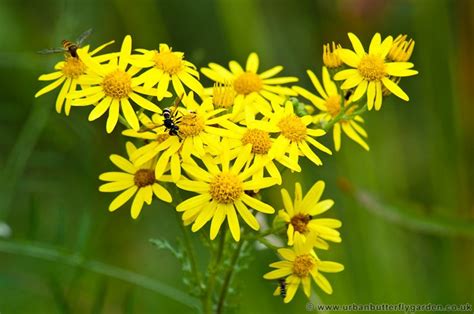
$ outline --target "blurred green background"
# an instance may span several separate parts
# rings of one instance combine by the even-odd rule
[[[410,96],[409,104],[392,97],[384,100],[383,111],[365,114],[371,152],[367,153],[345,137],[340,154],[323,157],[324,166],[317,169],[306,163],[303,173],[286,179],[284,185],[292,190],[295,178],[303,180],[305,192],[316,178],[326,180],[327,186],[323,197],[335,199],[336,205],[326,216],[341,218],[343,242],[320,254],[320,258],[342,262],[346,267],[344,272],[326,276],[333,284],[335,294],[328,296],[317,290],[324,304],[359,303],[474,303],[474,109],[472,105],[474,30],[474,2],[441,0],[383,1],[372,0],[304,1],[276,0],[133,1],[0,0],[0,78],[2,94],[0,101],[0,220],[11,228],[11,237],[0,239],[0,313],[147,313],[194,312],[186,298],[172,299],[160,293],[163,289],[156,281],[184,291],[180,267],[170,252],[157,250],[147,239],[161,237],[174,241],[177,235],[177,221],[171,209],[158,202],[144,209],[138,220],[131,220],[128,205],[111,214],[106,209],[113,196],[98,192],[98,175],[113,168],[107,157],[112,153],[124,154],[124,140],[118,133],[106,136],[104,119],[92,124],[87,121],[88,109],[73,109],[70,118],[54,113],[55,92],[36,100],[32,97],[42,85],[36,77],[49,72],[62,55],[39,56],[34,51],[59,45],[62,39],[72,39],[91,26],[95,29],[89,41],[94,47],[114,38],[119,44],[126,34],[132,34],[134,47],[152,48],[165,41],[199,67],[211,62],[225,64],[233,58],[243,64],[249,53],[255,50],[260,56],[262,70],[280,64],[285,66],[284,74],[300,76],[302,86],[311,87],[304,71],[309,68],[320,74],[322,45],[333,40],[349,47],[346,33],[350,31],[358,35],[366,47],[375,31],[385,35],[405,33],[417,42],[412,60],[420,75],[402,80],[401,86]],[[276,284],[261,278],[275,258],[273,252],[264,250],[255,252],[250,267],[238,275],[240,298],[237,313],[304,313],[306,301],[301,290],[289,306],[271,295]],[[72,266],[81,262],[80,256],[144,275],[125,281]],[[341,188],[341,181],[346,188],[349,181],[355,191],[353,197]],[[87,265],[103,274],[100,262]],[[129,283],[138,278],[142,286]],[[205,262],[206,254],[202,252],[200,261]],[[333,147],[328,136],[325,144]]]

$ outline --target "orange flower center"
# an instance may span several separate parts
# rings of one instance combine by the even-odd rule
[[[201,117],[195,113],[190,113],[183,116],[178,125],[179,127],[179,132],[181,136],[185,138],[187,137],[196,136],[200,134],[204,129],[205,125],[205,123],[202,117]]]
[[[333,118],[339,114],[341,109],[340,104],[340,96],[338,95],[334,95],[327,98],[325,103],[327,110],[327,111]]]
[[[280,129],[283,136],[292,141],[298,142],[305,139],[307,133],[307,129],[305,125],[301,120],[301,119],[293,114],[290,114],[280,120],[277,125]]]
[[[301,255],[297,256],[293,262],[293,273],[297,276],[301,278],[306,277],[310,274],[310,272],[316,264],[316,261],[314,257],[309,254],[303,254],[305,255]]]
[[[267,154],[270,149],[272,145],[268,132],[262,130],[256,129],[248,129],[242,137],[241,141],[243,145],[250,144],[252,145],[252,153],[259,154]]]
[[[181,54],[172,52],[173,51],[169,51],[159,52],[157,50],[153,59],[157,68],[171,75],[179,73],[183,68],[183,57]]]
[[[131,78],[129,74],[121,70],[115,70],[105,76],[102,82],[102,86],[104,93],[108,96],[116,99],[120,99],[128,97],[129,93],[132,92],[131,82]]]
[[[386,76],[384,60],[378,56],[372,55],[365,55],[361,60],[358,66],[358,70],[361,76],[365,79],[369,81],[374,81],[381,80],[385,76]]]
[[[221,173],[216,175],[214,179],[210,184],[210,190],[209,192],[214,200],[222,204],[230,204],[239,199],[244,191],[242,186],[242,182],[239,177],[234,174],[230,173]]]
[[[65,76],[69,78],[76,79],[81,75],[84,74],[87,68],[85,64],[78,58],[71,57],[67,57],[63,66],[62,71]]]
[[[241,74],[234,81],[233,85],[236,92],[239,94],[247,95],[253,92],[257,92],[261,90],[263,85],[262,81],[258,75],[254,73],[250,72],[245,72]]]
[[[135,173],[134,177],[134,181],[135,185],[141,188],[155,183],[155,175],[153,170],[149,169],[140,169]]]

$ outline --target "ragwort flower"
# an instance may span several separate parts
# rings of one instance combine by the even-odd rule
[[[310,100],[313,105],[321,111],[313,117],[313,123],[323,125],[338,116],[341,111],[341,104],[342,98],[335,84],[331,79],[327,68],[323,66],[322,76],[323,86],[312,71],[308,70],[307,73],[320,96],[315,95],[302,87],[294,86],[293,89],[306,99]],[[335,150],[339,152],[341,145],[341,130],[351,139],[368,151],[369,147],[362,137],[367,137],[367,132],[358,124],[364,122],[363,118],[359,115],[351,116],[352,112],[358,107],[351,103],[350,96],[348,100],[344,100],[346,109],[344,116],[337,122],[333,126],[333,138]]]
[[[281,257],[282,261],[271,263],[270,267],[277,268],[269,272],[264,275],[264,279],[273,280],[281,278],[285,278],[286,288],[287,289],[284,301],[286,303],[290,302],[293,298],[300,284],[302,285],[305,295],[310,299],[311,291],[311,279],[313,279],[320,288],[328,294],[332,294],[333,290],[331,284],[320,272],[327,272],[331,273],[343,271],[344,267],[342,264],[329,261],[321,261],[317,256],[313,249],[313,242],[310,238],[305,241],[300,235],[296,235],[295,238],[294,246],[290,248],[284,248],[278,249],[278,253]],[[279,286],[276,292],[279,292]]]
[[[311,237],[315,237],[315,247],[328,250],[329,246],[325,240],[341,243],[340,233],[335,229],[341,227],[341,221],[330,218],[314,218],[330,209],[333,205],[334,201],[329,199],[319,201],[324,190],[325,185],[323,181],[317,181],[311,188],[307,194],[303,197],[300,183],[295,183],[295,191],[294,202],[292,202],[290,195],[286,189],[281,190],[283,202],[285,209],[279,211],[279,216],[286,222],[287,226],[288,245],[293,245],[296,234],[300,235],[306,239]]]
[[[111,155],[110,160],[124,172],[107,172],[100,175],[98,179],[108,182],[100,186],[99,189],[102,192],[114,192],[123,191],[110,203],[109,210],[114,211],[126,203],[130,198],[134,197],[131,208],[131,215],[134,220],[138,217],[143,207],[144,203],[151,204],[153,195],[162,200],[169,203],[172,201],[172,197],[168,191],[160,184],[154,174],[153,166],[151,162],[145,164],[140,167],[135,167],[129,160],[118,155]],[[137,148],[131,142],[127,142],[126,147],[129,158]],[[166,178],[158,178],[162,181]]]
[[[343,89],[347,89],[356,88],[351,100],[356,101],[367,93],[367,99],[368,109],[371,110],[375,107],[376,111],[381,108],[383,95],[382,86],[384,86],[394,94],[405,101],[409,100],[408,95],[389,77],[404,77],[419,74],[416,70],[411,69],[414,65],[409,62],[386,62],[387,55],[392,47],[393,39],[390,35],[382,41],[379,33],[375,34],[372,39],[367,54],[359,40],[354,34],[350,33],[348,35],[355,51],[347,49],[339,49],[339,56],[345,64],[353,68],[340,71],[334,77],[335,80],[345,80],[341,87]]]

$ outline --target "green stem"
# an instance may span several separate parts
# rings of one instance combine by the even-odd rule
[[[245,239],[241,239],[236,249],[235,250],[233,255],[224,280],[218,302],[217,311],[216,309],[216,314],[220,314],[224,312],[223,311],[225,303],[225,299],[227,295],[232,278],[233,273],[235,269],[235,266],[240,256],[241,251],[244,244],[246,242]]]
[[[260,243],[264,245],[268,248],[275,251],[279,249],[281,247],[278,247],[270,243],[267,239],[263,238],[257,238],[256,240],[260,242]]]
[[[180,217],[179,218],[179,213],[175,211],[177,219],[177,222],[180,228],[183,238],[185,250],[190,262],[191,270],[194,275],[194,279],[196,283],[198,283],[199,287],[201,287],[201,275],[198,268],[196,256],[191,240],[190,233],[189,235],[189,230],[184,226],[182,221]]]
[[[278,228],[271,228],[259,233],[256,233],[250,234],[244,239],[250,240],[259,239],[267,236],[273,234],[278,234],[283,232],[286,230],[286,226],[282,226]]]
[[[127,121],[122,115],[123,114],[119,114],[119,122],[124,125],[127,129],[131,129],[131,127]]]
[[[79,267],[96,273],[121,280],[155,292],[174,300],[189,307],[199,309],[199,304],[198,300],[177,289],[143,275],[139,274],[117,267],[93,260],[88,260],[78,254],[68,254],[64,253],[59,249],[36,243],[32,244],[26,243],[22,243],[15,241],[8,241],[0,240],[0,252],[20,255],[39,259],[75,267]]]
[[[214,289],[215,288],[217,271],[221,262],[222,257],[225,246],[226,233],[224,228],[220,237],[218,246],[217,251],[212,250],[211,260],[208,267],[208,274],[209,274],[205,293],[202,299],[203,309],[204,314],[212,313],[212,304],[213,306],[212,300]]]

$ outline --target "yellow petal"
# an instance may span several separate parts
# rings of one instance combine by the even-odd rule
[[[259,60],[258,55],[254,52],[252,52],[249,56],[247,60],[246,67],[246,71],[248,71],[253,73],[257,73],[259,65]]]
[[[140,126],[139,125],[138,119],[135,112],[132,107],[128,99],[123,97],[120,101],[122,111],[127,122],[128,122],[132,129],[137,130],[139,130]]]
[[[403,100],[408,101],[409,101],[409,98],[407,94],[395,83],[386,77],[384,77],[383,79],[382,77],[382,82],[389,91]]]
[[[226,204],[225,206],[226,210],[227,220],[232,236],[236,242],[240,240],[240,226],[239,224],[237,215],[234,207],[233,204]]]
[[[367,100],[368,110],[372,110],[374,104],[375,96],[375,82],[371,81],[372,82],[369,82],[367,90]]]
[[[238,200],[234,202],[236,208],[240,215],[243,219],[252,229],[256,230],[256,231],[260,229],[260,226],[258,222],[251,212],[248,209],[240,200]]]
[[[352,51],[348,49],[340,49],[339,51],[339,55],[342,61],[346,64],[352,67],[357,68],[360,62],[360,58],[357,54]],[[338,76],[337,79],[335,76],[335,79],[339,80]]]
[[[158,198],[165,202],[170,203],[172,202],[172,197],[170,193],[162,186],[156,183],[155,182],[152,186],[153,192]]]
[[[263,213],[272,214],[275,212],[274,208],[271,206],[246,194],[242,194],[241,199],[242,201],[250,207],[254,209]]]
[[[367,89],[368,83],[368,81],[364,80],[363,80],[356,88],[352,97],[352,101],[355,102],[359,100],[365,93]]]
[[[106,125],[106,129],[107,133],[111,133],[114,129],[118,121],[119,115],[119,100],[115,99],[113,99],[111,104],[109,108],[109,113]]]
[[[144,191],[143,189],[139,189],[132,203],[131,212],[131,217],[134,219],[138,218],[139,215],[142,209],[144,201]]]
[[[215,239],[226,216],[226,210],[225,205],[221,204],[217,204],[217,209],[212,219],[210,233],[210,239],[213,240]]]
[[[134,195],[138,188],[137,186],[132,186],[120,194],[110,203],[109,207],[109,211],[114,211],[120,207],[124,204]]]
[[[348,33],[348,36],[351,42],[355,52],[356,52],[359,57],[363,57],[365,55],[365,51],[362,44],[356,35],[352,33]],[[340,53],[340,50],[339,51]]]
[[[132,39],[130,35],[126,35],[124,39],[121,47],[119,61],[119,66],[120,70],[124,71],[128,63],[130,57],[132,45]]]
[[[40,90],[35,94],[35,98],[36,98],[56,88],[67,79],[64,76],[62,77],[50,84],[46,86]]]
[[[376,33],[373,37],[370,44],[369,49],[369,54],[377,54],[379,51],[381,43],[381,37],[380,33]]]

